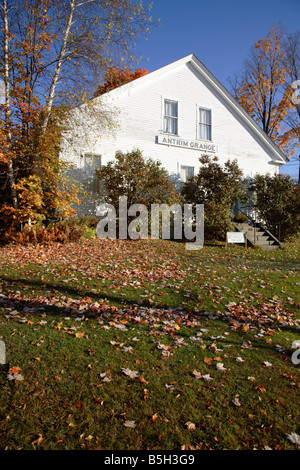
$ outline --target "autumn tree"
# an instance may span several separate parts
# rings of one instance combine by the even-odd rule
[[[257,41],[251,49],[249,56],[245,61],[243,70],[241,74],[232,85],[234,96],[239,103],[260,126],[271,139],[284,150],[288,151],[289,145],[289,139],[287,133],[283,139],[285,132],[285,120],[292,105],[291,98],[291,90],[288,86],[289,69],[289,65],[286,60],[286,53],[283,46],[283,42],[284,36],[280,27],[272,27],[266,38]]]
[[[95,93],[94,98],[101,95],[121,86],[134,80],[147,74],[148,72],[146,69],[142,68],[137,69],[133,72],[130,68],[121,69],[117,67],[112,67],[107,70],[104,74],[104,82],[100,83]]]
[[[65,105],[78,104],[89,100],[96,78],[116,63],[132,62],[134,58],[134,46],[138,37],[147,33],[151,20],[148,15],[149,5],[144,5],[143,1],[115,0],[2,0],[1,11],[0,44],[1,42],[0,69],[4,84],[4,99],[1,105],[0,134],[1,143],[0,164],[0,181],[2,188],[1,198],[7,209],[9,205],[15,210],[14,219],[19,222],[19,181],[37,174],[35,182],[40,181],[41,187],[37,194],[41,194],[45,205],[49,198],[49,188],[57,186],[56,181],[61,168],[58,160],[61,124],[67,122],[58,109],[66,111]],[[56,201],[56,206],[65,207],[64,201]],[[51,179],[50,174],[55,179],[55,185]],[[50,178],[45,178],[46,172]]]
[[[287,86],[289,87],[290,93],[291,106],[284,121],[286,125],[286,129],[284,133],[281,137],[283,141],[288,141],[293,144],[295,152],[290,159],[291,165],[298,167],[298,182],[300,182],[300,158],[299,154],[300,138],[300,31],[288,35],[284,38],[283,45],[285,56],[284,61],[289,73]]]

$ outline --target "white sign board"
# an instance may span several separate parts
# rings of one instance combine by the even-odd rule
[[[210,142],[202,141],[197,141],[172,136],[164,135],[158,135],[156,138],[157,143],[159,144],[184,148],[187,148],[204,152],[209,152],[214,153],[218,150],[216,145]]]
[[[230,243],[245,243],[245,233],[243,232],[227,232],[227,242]]]
[[[2,365],[6,364],[6,349],[4,341],[0,341],[0,364]]]

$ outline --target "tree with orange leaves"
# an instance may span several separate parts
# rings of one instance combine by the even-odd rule
[[[52,208],[60,216],[69,216],[71,212],[69,197],[70,191],[60,192],[62,174],[66,165],[58,158],[61,135],[68,118],[66,108],[89,102],[95,78],[116,62],[120,63],[127,58],[129,64],[135,60],[134,48],[136,39],[141,35],[146,35],[153,20],[147,15],[152,5],[146,0],[112,0],[0,0],[0,69],[2,92],[2,100],[0,104],[0,225],[5,228],[13,223],[18,228],[30,217],[32,223],[44,219]]]
[[[262,39],[255,43],[252,47],[248,58],[245,62],[243,72],[241,76],[233,87],[233,92],[237,101],[262,128],[273,141],[287,153],[291,152],[290,139],[286,127],[286,119],[293,106],[291,98],[293,92],[288,79],[290,75],[289,65],[286,60],[286,53],[283,46],[284,36],[280,27],[272,27],[266,38]]]
[[[104,73],[104,81],[98,87],[95,93],[94,97],[97,97],[112,90],[132,81],[147,74],[148,72],[146,69],[142,68],[137,69],[133,72],[130,68],[121,69],[117,67],[113,67],[109,69]]]

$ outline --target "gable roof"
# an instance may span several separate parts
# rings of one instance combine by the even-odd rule
[[[189,55],[169,64],[132,81],[95,98],[98,99],[105,96],[110,97],[124,93],[131,89],[139,86],[153,79],[178,68],[184,65],[190,65],[216,93],[242,121],[244,123],[245,127],[252,131],[259,141],[269,149],[274,162],[280,165],[286,163],[289,159],[264,131],[260,127],[254,120],[242,107],[237,101],[219,81],[204,65],[193,53]]]

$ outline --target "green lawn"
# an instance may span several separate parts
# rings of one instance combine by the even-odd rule
[[[6,344],[6,365],[0,366],[0,449],[19,449],[71,450],[82,449],[125,450],[236,449],[299,449],[295,440],[300,433],[299,392],[299,367],[291,357],[300,358],[292,347],[294,341],[300,340],[299,328],[300,284],[299,269],[300,241],[286,244],[282,250],[268,252],[236,246],[206,246],[200,251],[187,251],[184,244],[167,241],[126,241],[93,239],[72,244],[41,246],[2,246],[0,253],[0,337]]]

